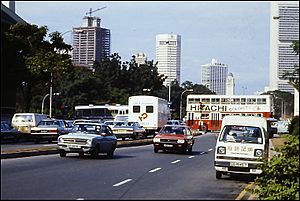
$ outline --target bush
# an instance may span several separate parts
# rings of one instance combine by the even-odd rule
[[[299,135],[299,116],[295,116],[292,120],[288,127],[288,130],[290,134],[295,135]]]
[[[293,119],[291,129],[291,133],[292,135],[288,136],[288,140],[283,147],[279,149],[278,148],[274,149],[280,154],[274,156],[269,160],[264,160],[264,162],[261,166],[263,172],[261,176],[256,178],[254,182],[257,188],[251,191],[257,195],[260,200],[299,200],[299,124],[298,120]],[[298,119],[300,117],[295,117]]]

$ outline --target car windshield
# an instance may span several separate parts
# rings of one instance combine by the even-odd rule
[[[73,127],[72,131],[77,133],[90,134],[95,134],[100,135],[101,133],[101,126],[99,125],[82,124],[81,124],[77,124]]]
[[[186,134],[186,132],[185,128],[181,127],[177,127],[173,126],[175,127],[170,126],[167,126],[163,127],[159,133],[162,134]]]
[[[246,143],[252,143],[261,144],[262,142],[262,134],[261,129],[260,129],[257,127],[243,126],[239,126],[233,125],[231,126],[225,126],[222,131],[220,138],[220,141],[228,142],[232,142],[241,143],[239,142]]]
[[[59,125],[57,126],[61,125],[58,123],[60,122],[55,120],[51,121],[52,120],[48,121],[50,120],[44,121],[43,120],[37,125],[39,126],[44,125],[42,126],[49,125]]]

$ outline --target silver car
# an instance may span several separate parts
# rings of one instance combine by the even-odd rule
[[[114,152],[116,148],[117,144],[117,139],[108,125],[101,123],[97,123],[81,122],[75,124],[72,130],[69,134],[59,136],[58,139],[59,152],[61,157],[65,157],[67,153],[77,153],[82,156],[85,154],[91,154],[93,158],[97,158],[100,153],[106,153],[109,158],[113,158]]]

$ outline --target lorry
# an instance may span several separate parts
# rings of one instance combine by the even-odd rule
[[[171,117],[170,107],[169,109],[168,101],[162,98],[157,97],[153,96],[143,95],[138,95],[136,96],[130,96],[128,99],[129,112],[128,115],[128,121],[137,122],[146,130],[147,135],[155,135],[155,132],[159,131],[167,122]]]
[[[216,178],[221,179],[223,174],[245,174],[258,175],[262,173],[262,169],[259,169],[259,165],[263,163],[263,159],[268,159],[269,144],[268,131],[268,124],[267,119],[262,117],[248,116],[242,116],[230,115],[224,117],[222,123],[221,129],[219,134],[217,138],[215,149],[215,154],[214,165],[216,172]]]

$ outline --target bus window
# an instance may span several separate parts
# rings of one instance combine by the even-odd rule
[[[140,113],[140,106],[133,106],[133,113]]]

